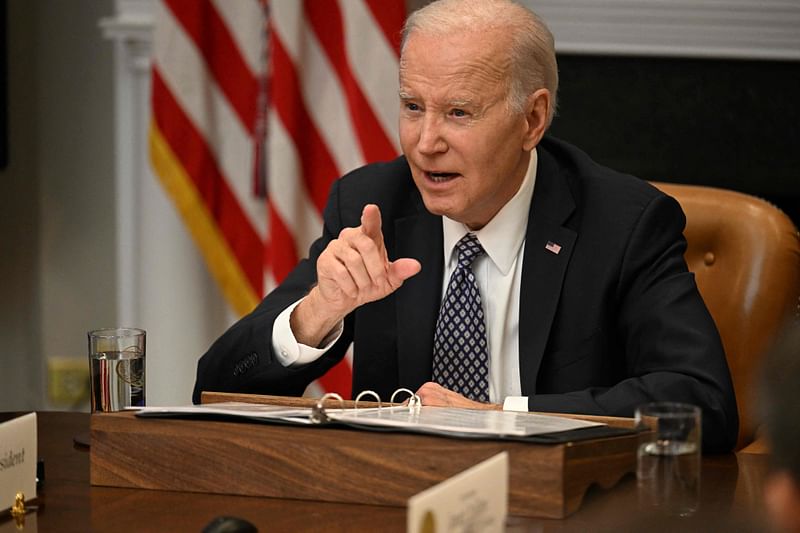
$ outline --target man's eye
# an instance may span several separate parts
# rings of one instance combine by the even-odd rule
[[[459,118],[467,116],[467,112],[461,109],[453,109],[451,112],[452,115]]]
[[[420,109],[419,105],[414,103],[409,102],[407,103],[406,104],[406,109],[410,111],[417,111]]]

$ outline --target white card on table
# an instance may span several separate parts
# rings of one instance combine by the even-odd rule
[[[508,506],[508,452],[502,452],[428,489],[413,496],[408,500],[407,533],[430,533],[479,531],[484,532],[501,532],[505,530],[505,522]]]
[[[14,505],[16,494],[22,491],[26,501],[36,499],[37,430],[36,413],[30,413],[0,424],[0,510],[9,509]]]

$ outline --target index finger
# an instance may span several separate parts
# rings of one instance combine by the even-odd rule
[[[362,211],[361,224],[362,232],[376,242],[381,243],[383,239],[381,230],[382,220],[380,210],[377,205],[371,204],[367,204]]]

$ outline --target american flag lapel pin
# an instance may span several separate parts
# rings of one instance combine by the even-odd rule
[[[548,241],[545,246],[545,249],[554,254],[558,255],[560,253],[562,246],[552,241]]]

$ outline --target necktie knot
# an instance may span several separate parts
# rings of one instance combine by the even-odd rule
[[[458,252],[458,266],[467,268],[470,267],[474,260],[485,252],[477,238],[473,233],[467,233],[456,245]]]

